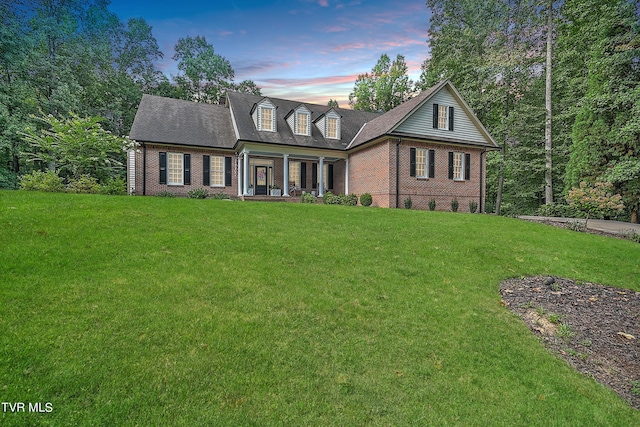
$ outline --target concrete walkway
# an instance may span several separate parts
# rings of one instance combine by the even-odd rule
[[[607,220],[589,219],[587,223],[587,228],[593,230],[609,233],[623,235],[631,233],[633,231],[638,234],[640,234],[640,224],[637,224],[626,222]],[[519,216],[518,218],[526,220],[560,222],[565,223],[569,221],[584,221],[584,219],[565,218],[553,217],[527,216]]]

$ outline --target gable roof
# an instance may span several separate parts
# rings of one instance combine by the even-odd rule
[[[232,116],[238,131],[238,137],[240,141],[325,149],[344,150],[346,146],[356,135],[364,123],[378,117],[380,113],[374,113],[351,110],[281,99],[234,92],[227,92],[228,106],[232,111]],[[286,123],[285,114],[276,114],[276,126],[277,132],[265,131],[258,131],[254,124],[250,113],[255,105],[267,98],[280,112],[290,112],[303,104],[310,111],[312,122],[332,109],[341,116],[341,140],[324,138],[316,126],[311,126],[311,135],[296,135]]]
[[[169,143],[174,144],[230,149],[234,147],[236,140],[233,129],[229,110],[224,106],[193,102],[144,94],[142,98],[130,132],[130,138],[143,142]]]
[[[399,133],[395,133],[396,129],[410,117],[415,112],[428,102],[437,93],[445,87],[449,88],[456,100],[482,135],[486,141],[485,143],[471,143],[475,145],[485,146],[491,148],[497,148],[498,146],[453,85],[449,80],[444,80],[427,90],[423,91],[412,99],[408,100],[391,110],[369,122],[364,125],[361,131],[348,145],[347,149],[352,149],[386,135],[397,136],[404,136]],[[465,144],[469,143],[468,141],[448,139],[445,142],[443,137],[444,142],[464,143]],[[412,135],[415,137],[426,137],[421,135]]]

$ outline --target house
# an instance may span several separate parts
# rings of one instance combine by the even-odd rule
[[[438,209],[449,210],[452,199],[458,200],[461,211],[468,209],[469,202],[476,201],[480,209],[484,208],[486,152],[499,147],[449,80],[445,80],[392,110],[382,114],[343,109],[269,97],[229,92],[223,105],[211,105],[147,95],[142,99],[129,136],[140,144],[129,153],[128,182],[131,194],[154,195],[164,191],[185,195],[192,189],[207,188],[210,193],[221,193],[244,199],[269,197],[271,188],[279,187],[282,200],[308,192],[320,197],[328,190],[336,194],[372,194],[374,207],[403,207],[405,199],[411,197],[414,208],[427,209],[430,200],[435,200]]]

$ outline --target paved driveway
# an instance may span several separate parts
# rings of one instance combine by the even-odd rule
[[[640,234],[640,224],[636,224],[627,222],[593,219],[589,219],[587,223],[587,228],[593,230],[616,234],[628,234],[632,231],[635,231],[635,233]],[[519,218],[527,220],[539,220],[561,222],[565,223],[569,221],[584,221],[584,219],[563,218],[553,217],[527,216],[519,216]]]

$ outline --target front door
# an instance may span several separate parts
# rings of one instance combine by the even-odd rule
[[[255,195],[268,195],[268,166],[255,166],[254,174],[255,180]]]

